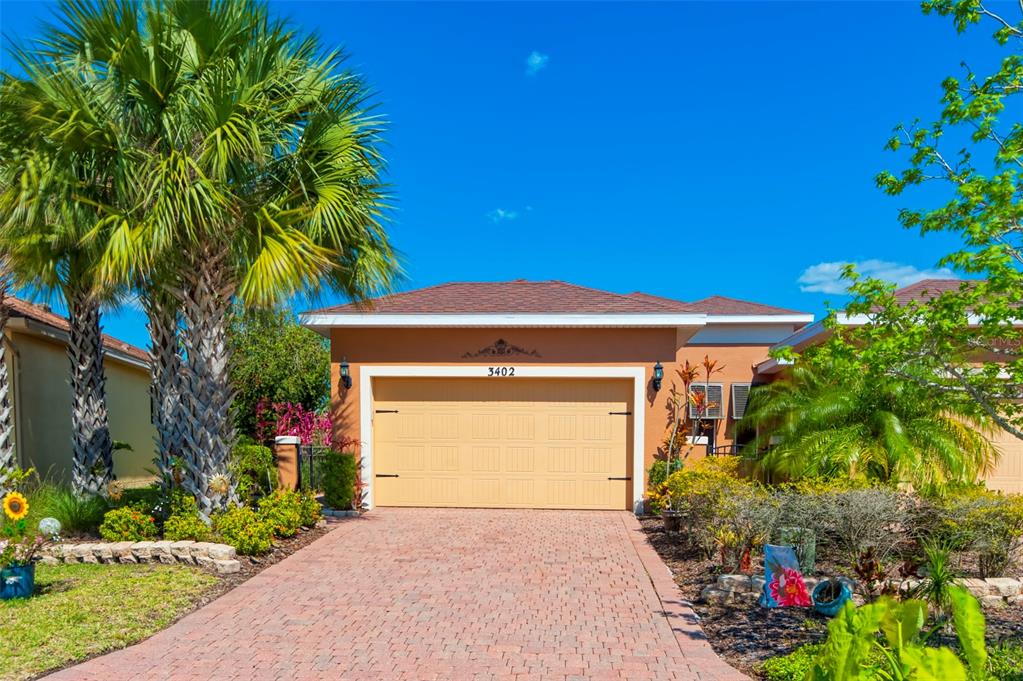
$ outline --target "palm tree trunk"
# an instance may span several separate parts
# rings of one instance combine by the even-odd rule
[[[9,490],[7,484],[11,474],[17,466],[16,452],[13,439],[14,431],[12,412],[12,401],[10,397],[10,385],[6,355],[7,343],[5,333],[6,323],[9,315],[6,300],[10,279],[6,270],[5,263],[0,260],[0,495],[6,494]]]
[[[149,349],[151,372],[151,396],[153,401],[154,423],[157,433],[157,464],[163,485],[168,488],[183,481],[175,478],[175,468],[183,459],[185,447],[185,436],[181,392],[182,360],[179,344],[178,326],[179,316],[176,302],[161,289],[146,290],[140,297],[147,316],[151,341]]]
[[[71,366],[73,467],[72,472],[72,487],[76,494],[81,495],[102,493],[113,477],[112,442],[110,435],[105,390],[105,379],[99,301],[88,291],[74,290],[68,293],[69,323],[68,354]]]
[[[183,391],[187,448],[185,452],[187,474],[184,485],[196,498],[201,513],[206,517],[237,500],[235,487],[228,468],[228,457],[235,438],[234,427],[230,412],[234,394],[229,383],[229,351],[227,335],[232,297],[234,289],[226,249],[210,246],[195,254],[184,269],[182,293],[183,338],[185,351],[185,378],[187,389]]]

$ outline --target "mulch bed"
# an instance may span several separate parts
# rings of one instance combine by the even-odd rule
[[[642,518],[641,524],[651,544],[670,569],[684,597],[691,602],[710,644],[721,657],[740,670],[756,676],[758,664],[769,658],[789,653],[805,644],[821,642],[826,639],[828,618],[818,614],[811,609],[795,608],[766,609],[759,606],[752,600],[728,604],[706,604],[699,601],[702,588],[716,581],[721,568],[714,562],[685,551],[676,539],[664,533],[661,518]],[[987,637],[990,643],[1012,640],[1023,641],[1023,608],[1007,607],[986,611]]]

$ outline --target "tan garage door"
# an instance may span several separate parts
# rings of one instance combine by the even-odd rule
[[[518,507],[592,509],[627,509],[628,441],[631,383],[620,380],[494,378],[480,379],[382,378],[374,380],[374,479],[376,504],[386,506]]]

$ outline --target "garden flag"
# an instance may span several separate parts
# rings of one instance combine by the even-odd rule
[[[769,608],[782,607],[810,607],[812,603],[793,546],[768,545],[764,547],[765,582],[759,604]]]

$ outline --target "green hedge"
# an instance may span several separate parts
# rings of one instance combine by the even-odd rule
[[[317,463],[317,469],[320,485],[323,491],[324,502],[328,507],[339,510],[351,509],[353,505],[357,468],[357,462],[354,454],[334,451],[329,451],[323,456],[321,461]]]

